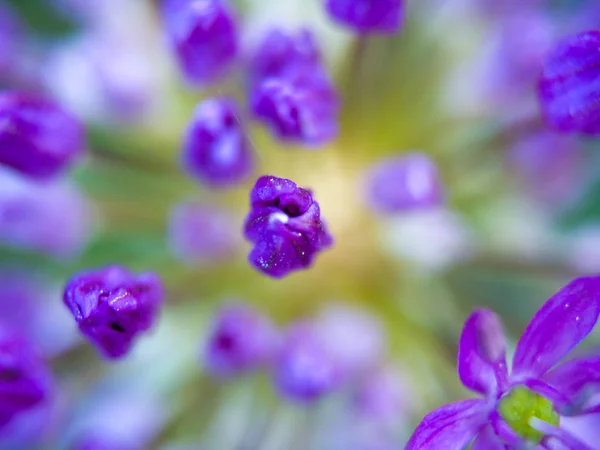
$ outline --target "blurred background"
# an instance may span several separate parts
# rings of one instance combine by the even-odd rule
[[[25,329],[52,367],[57,387],[51,402],[19,416],[0,432],[1,449],[66,449],[87,433],[109,436],[116,444],[105,449],[157,449],[366,450],[402,448],[417,423],[431,408],[469,396],[456,377],[456,346],[465,318],[478,305],[492,309],[501,316],[512,348],[534,313],[551,294],[575,276],[600,270],[600,156],[597,139],[555,134],[541,120],[534,88],[543,56],[563,35],[599,26],[600,9],[595,1],[506,2],[505,9],[484,0],[408,0],[403,28],[393,35],[358,35],[331,20],[321,0],[231,0],[239,22],[239,55],[227,74],[207,87],[192,86],[181,74],[166,35],[158,2],[147,0],[0,0],[0,76],[2,88],[41,93],[58,101],[86,123],[88,146],[86,157],[62,179],[39,187],[4,169],[0,174],[0,318]],[[227,95],[247,104],[245,68],[266,32],[274,26],[290,32],[303,27],[312,31],[340,97],[339,136],[316,150],[279,140],[242,108],[241,117],[256,162],[252,177],[234,186],[213,189],[191,178],[179,165],[183,136],[197,104],[205,98]],[[275,388],[269,367],[236,377],[211,376],[204,363],[204,349],[219,308],[233,301],[248,305],[274,322],[281,333],[297,322],[325,323],[326,336],[340,351],[360,361],[360,374],[311,403],[291,402]],[[120,263],[134,271],[155,271],[162,276],[168,293],[156,326],[139,340],[125,360],[107,362],[83,339],[62,300],[63,285],[75,271]],[[263,173],[288,178],[312,190],[336,244],[319,255],[311,267],[276,280],[259,273],[246,261],[251,245],[243,240],[242,228],[253,183]],[[428,155],[438,167],[445,204],[396,214],[374,210],[368,198],[368,173],[385,158],[417,151]],[[191,203],[203,210],[196,219],[182,218],[182,207]],[[578,352],[598,348],[600,332],[596,330]],[[179,241],[183,232],[199,242]]]

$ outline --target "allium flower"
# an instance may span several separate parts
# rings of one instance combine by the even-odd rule
[[[198,180],[210,186],[221,187],[244,181],[251,173],[253,169],[253,155],[240,120],[240,113],[238,107],[232,99],[224,98],[214,98],[203,101],[197,106],[187,132],[182,155],[182,163],[185,170]]]
[[[241,304],[229,304],[220,309],[213,324],[204,353],[204,363],[208,371],[215,377],[225,377],[238,375],[252,371],[262,367],[271,362],[277,343],[277,333],[274,326],[267,318],[251,308]]]
[[[0,168],[0,243],[7,246],[23,249],[38,251],[57,257],[71,257],[79,253],[86,243],[92,230],[92,220],[93,210],[88,200],[73,185],[60,181],[39,184],[23,177],[7,169]]]
[[[382,160],[372,168],[368,178],[368,190],[370,203],[375,209],[385,213],[394,213],[428,209],[439,206],[443,203],[443,190],[437,166],[426,154],[413,152],[400,156]]]
[[[15,416],[40,405],[50,397],[52,385],[51,375],[49,369],[29,342],[17,335],[10,329],[4,326],[0,326],[0,428],[4,426]]]
[[[105,358],[115,359],[125,356],[129,351],[135,339],[138,335],[152,327],[155,321],[164,297],[162,284],[158,276],[152,273],[134,274],[121,266],[110,266],[103,269],[79,273],[72,278],[65,287],[63,300],[73,315],[81,331],[98,349]]]
[[[169,228],[169,241],[172,250],[178,258],[190,262],[212,262],[226,259],[236,252],[239,232],[239,225],[235,225],[235,218],[226,211],[218,209],[210,205],[188,202],[176,205],[171,214]]]
[[[403,0],[327,0],[326,6],[329,13],[333,20],[354,30],[361,33],[396,33],[403,23],[405,5]]]
[[[538,93],[542,111],[547,123],[559,132],[574,132],[592,135],[600,134],[600,76],[597,67],[600,62],[600,31],[589,31],[567,37],[557,45],[544,62],[542,71],[538,84]]]
[[[39,179],[49,179],[66,170],[83,152],[85,143],[83,128],[79,121],[60,106],[49,100],[21,93],[11,92],[0,93],[0,164],[8,166],[32,178]]]
[[[317,253],[333,245],[333,240],[320,216],[320,208],[309,190],[298,187],[293,181],[272,176],[264,176],[258,179],[250,194],[250,210],[245,223],[245,237],[255,244],[249,255],[249,262],[260,271],[272,277],[279,278],[284,277],[292,271],[309,267]]]
[[[323,69],[319,67],[300,66],[291,70],[284,71],[283,75],[265,79],[252,91],[250,102],[251,109],[255,117],[266,124],[276,136],[283,140],[288,141],[300,142],[309,146],[319,146],[335,138],[338,132],[338,117],[339,103],[335,89],[331,81]]]
[[[224,74],[236,56],[238,49],[238,36],[236,20],[232,8],[226,0],[164,0],[163,9],[166,31],[176,54],[180,67],[188,79],[192,82],[203,84],[215,81]]]
[[[250,63],[250,72],[253,83],[259,82],[268,78],[282,76],[286,71],[291,70],[298,66],[317,66],[321,64],[321,59],[319,50],[315,39],[312,33],[306,29],[301,29],[295,34],[289,34],[279,29],[271,29],[261,42]]]
[[[568,414],[577,405],[573,402],[588,382],[597,382],[600,369],[598,358],[565,363],[556,367],[560,360],[591,332],[600,315],[600,277],[587,277],[574,280],[549,299],[534,316],[517,344],[510,375],[505,360],[505,343],[500,320],[493,312],[486,309],[477,310],[467,319],[459,342],[458,363],[458,375],[465,386],[483,395],[483,399],[466,400],[444,406],[428,414],[419,425],[407,446],[407,450],[428,449],[462,449],[475,439],[474,449],[513,449],[524,443],[541,444],[545,449],[558,442],[572,449],[588,449],[560,426],[561,414]]]
[[[301,403],[310,403],[333,391],[340,384],[340,370],[335,360],[328,351],[322,340],[322,335],[311,322],[301,322],[290,327],[286,334],[275,362],[274,373],[275,384],[282,395],[291,400]]]

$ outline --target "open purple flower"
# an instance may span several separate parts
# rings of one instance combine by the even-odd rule
[[[281,76],[292,67],[300,65],[317,66],[321,64],[321,59],[319,50],[313,34],[308,29],[301,29],[295,34],[288,33],[276,28],[269,31],[259,45],[251,60],[249,69],[253,83],[254,84],[268,78]]]
[[[598,68],[600,64],[600,31],[589,31],[567,37],[557,45],[544,62],[542,71],[538,84],[538,94],[543,114],[549,125],[561,132],[573,132],[594,135],[600,134],[600,72]]]
[[[185,170],[189,172],[193,177],[210,186],[220,187],[238,183],[245,180],[251,173],[253,169],[253,155],[240,120],[240,112],[234,101],[226,98],[214,98],[203,101],[197,106],[187,132],[182,155],[182,162]]]
[[[493,312],[486,309],[477,310],[467,319],[459,342],[458,373],[463,384],[470,389],[483,395],[483,399],[466,400],[444,406],[428,414],[417,428],[407,446],[407,450],[445,449],[460,450],[474,440],[473,449],[513,449],[526,442],[549,448],[555,443],[561,443],[571,449],[590,449],[560,426],[561,414],[571,414],[576,406],[573,401],[587,384],[600,381],[600,360],[596,358],[572,361],[556,366],[571,350],[591,332],[600,314],[600,277],[586,277],[574,280],[549,299],[535,315],[517,344],[510,375],[505,361],[505,342],[500,320]]]
[[[376,32],[381,33],[394,33],[398,31],[402,24],[404,16],[404,0],[327,0],[326,6],[330,15],[335,21],[356,31],[362,33]]]
[[[85,143],[83,127],[78,120],[60,106],[49,100],[25,94],[13,92],[0,93],[0,164],[8,166],[32,178],[39,179],[50,179],[67,169],[83,152]]]
[[[338,132],[338,119],[339,101],[333,84],[323,69],[319,67],[301,66],[284,72],[282,76],[266,78],[253,90],[250,101],[250,107],[255,117],[266,124],[276,136],[283,140],[288,141],[300,142],[309,146],[319,146],[335,138]]]
[[[28,341],[19,336],[11,329],[0,325],[0,429],[17,415],[40,405],[50,397],[52,388],[52,378],[48,367]]]
[[[264,176],[258,179],[250,194],[251,209],[245,221],[245,237],[255,244],[249,255],[249,262],[260,271],[272,277],[279,278],[284,277],[292,271],[309,267],[312,263],[316,254],[332,245],[333,240],[320,216],[320,208],[310,191],[299,187],[291,180],[269,176]]]
[[[216,377],[225,377],[243,374],[264,366],[270,362],[274,354],[277,342],[277,333],[273,324],[264,316],[243,304],[230,304],[220,309],[214,323],[205,349],[204,360],[207,370]]]
[[[137,276],[121,266],[110,266],[103,269],[79,273],[68,282],[64,291],[64,302],[74,316],[81,331],[98,349],[106,358],[115,359],[126,355],[138,335],[152,327],[155,321],[164,297],[162,284],[158,276],[152,273],[143,273]]]
[[[336,359],[332,357],[322,339],[322,335],[312,322],[301,322],[290,327],[286,334],[275,362],[274,373],[275,383],[280,393],[288,399],[301,403],[311,403],[331,392],[340,385],[340,371]]]
[[[223,75],[229,67],[236,56],[238,51],[238,36],[236,20],[233,9],[226,0],[163,0],[163,13],[167,33],[176,54],[180,67],[188,79],[192,82],[202,84],[213,82]]]
[[[376,164],[369,173],[368,182],[369,201],[376,210],[386,213],[393,213],[427,209],[439,206],[443,203],[443,192],[441,179],[436,165],[426,154],[413,152],[401,156],[385,159]]]

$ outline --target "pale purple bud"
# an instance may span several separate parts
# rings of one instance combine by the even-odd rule
[[[204,352],[204,363],[210,374],[216,377],[227,377],[239,375],[263,368],[271,362],[278,342],[278,337],[276,329],[269,319],[247,306],[233,303],[222,307],[215,318]]]

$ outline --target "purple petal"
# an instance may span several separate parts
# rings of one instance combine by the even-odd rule
[[[534,316],[521,338],[517,346],[513,362],[513,373],[518,376],[535,378],[541,376],[555,365],[572,349],[591,332],[598,319],[600,312],[600,277],[582,277],[571,282],[548,300]]]
[[[478,435],[472,447],[472,450],[508,450],[509,447],[501,441],[499,437],[495,434],[491,426],[486,426]]]
[[[534,417],[531,420],[531,426],[545,434],[548,437],[542,442],[549,448],[555,449],[556,448],[555,444],[559,443],[564,445],[566,449],[573,450],[595,450],[564,429],[555,427]]]
[[[449,404],[431,412],[424,418],[415,431],[407,445],[405,450],[461,450],[473,440],[487,420],[487,405],[485,401],[471,399]]]
[[[567,37],[556,46],[544,63],[538,85],[538,94],[542,112],[548,124],[558,131],[563,132],[577,132],[593,135],[600,133],[600,110],[598,106],[600,97],[600,31],[588,31]]]
[[[507,379],[507,371],[505,357],[505,342],[501,321],[494,312],[486,309],[479,309],[472,313],[465,323],[459,344],[458,363],[458,371],[461,381],[466,387],[483,394],[492,395],[499,389],[503,389]]]
[[[596,384],[600,385],[600,355],[596,356],[577,359],[562,364],[547,374],[544,379],[549,384],[565,395],[569,397],[572,402],[576,402],[577,398],[588,385],[592,384]]]

